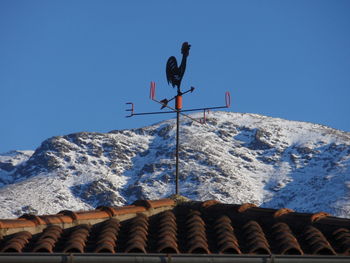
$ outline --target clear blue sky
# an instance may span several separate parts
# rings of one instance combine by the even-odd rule
[[[274,117],[318,123],[350,132],[350,1],[295,0],[289,1],[129,1],[36,1],[0,0],[0,153],[15,149],[35,149],[48,137],[83,131],[100,132],[144,126],[174,116],[162,116],[125,118],[126,102],[133,101],[137,111],[159,110],[159,106],[148,99],[150,81],[157,81],[157,98],[171,97],[176,92],[166,84],[165,65],[169,56],[174,55],[180,60],[180,49],[182,42],[188,41],[192,46],[182,87],[196,86],[196,91],[184,99],[184,107],[216,106],[224,103],[224,91],[230,91],[232,98],[232,111],[263,114]]]

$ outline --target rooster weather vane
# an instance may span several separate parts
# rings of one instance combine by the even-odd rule
[[[181,63],[179,68],[177,65],[177,61],[175,57],[171,56],[168,60],[166,66],[166,73],[168,84],[171,83],[173,87],[177,86],[178,95],[181,91],[180,88],[182,79],[186,69],[187,58],[189,54],[189,52],[191,45],[188,44],[188,42],[184,42],[182,46],[181,52],[183,56]]]
[[[155,82],[151,82],[150,89],[150,98],[161,105],[161,110],[166,108],[171,110],[165,111],[152,112],[134,113],[134,104],[131,102],[125,103],[131,106],[126,111],[130,111],[130,115],[125,117],[130,117],[138,115],[143,115],[175,113],[177,118],[176,125],[176,148],[175,155],[176,159],[175,180],[175,193],[179,195],[179,145],[180,147],[179,137],[180,115],[184,116],[190,119],[195,122],[202,124],[206,124],[206,114],[211,110],[216,109],[229,108],[231,102],[230,93],[228,92],[225,93],[225,106],[211,107],[199,108],[182,110],[182,96],[190,92],[191,93],[196,89],[191,86],[187,91],[183,92],[181,90],[181,84],[186,68],[187,59],[191,46],[188,42],[184,42],[181,49],[182,57],[180,66],[178,66],[177,59],[173,56],[169,57],[166,66],[166,75],[168,84],[171,84],[173,88],[177,87],[177,95],[169,99],[166,98],[162,100],[158,101],[155,97],[155,91],[156,87]],[[203,119],[198,120],[184,113],[185,112],[192,112],[195,111],[203,111]],[[175,100],[175,108],[168,105],[171,100]]]

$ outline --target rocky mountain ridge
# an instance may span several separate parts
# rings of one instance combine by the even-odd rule
[[[261,206],[274,208],[287,207],[295,210],[312,212],[325,211],[337,216],[349,217],[350,207],[350,133],[311,123],[291,121],[258,115],[224,112],[210,113],[207,124],[201,125],[185,118],[181,121],[180,185],[180,193],[192,199],[200,200],[215,199],[223,202],[236,203],[254,203]],[[121,205],[141,198],[156,199],[171,195],[174,191],[174,178],[175,120],[169,120],[146,127],[136,129],[115,131],[107,133],[89,133],[85,132],[48,138],[34,151],[17,151],[0,155],[0,217],[5,218],[16,217],[24,213],[42,214],[55,213],[65,209],[76,210],[93,208],[99,205]],[[199,118],[201,114],[193,114],[192,117]]]

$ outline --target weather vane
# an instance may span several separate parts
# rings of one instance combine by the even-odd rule
[[[168,84],[171,84],[173,88],[177,87],[177,95],[170,99],[165,99],[158,101],[155,97],[155,93],[156,87],[155,82],[151,82],[150,89],[150,98],[161,105],[161,111],[165,108],[170,109],[170,111],[149,112],[137,113],[134,112],[134,104],[131,102],[125,103],[131,106],[127,111],[131,114],[125,117],[130,117],[138,115],[145,115],[169,113],[176,113],[177,120],[176,123],[176,150],[175,154],[176,158],[175,185],[175,193],[179,195],[179,144],[180,146],[179,138],[180,114],[192,120],[201,124],[205,124],[206,120],[206,114],[209,110],[216,109],[229,108],[231,99],[229,91],[225,93],[225,106],[211,107],[199,108],[182,110],[182,96],[188,93],[192,93],[195,88],[191,86],[187,91],[181,92],[181,82],[185,72],[186,68],[187,59],[191,46],[188,42],[184,42],[181,47],[182,58],[180,66],[178,66],[176,58],[172,55],[168,60],[166,66],[166,73]],[[191,112],[194,111],[203,111],[203,118],[199,121],[184,113],[185,112]],[[173,100],[175,100],[175,107],[172,107],[167,104]]]

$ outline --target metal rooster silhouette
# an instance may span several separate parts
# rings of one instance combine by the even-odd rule
[[[182,60],[179,68],[177,62],[176,57],[172,56],[168,59],[166,66],[166,73],[168,84],[170,83],[173,87],[174,89],[175,85],[177,87],[178,95],[181,95],[181,91],[180,88],[182,79],[186,69],[186,65],[187,59],[191,45],[190,46],[188,42],[184,42],[182,45],[181,51],[182,55]]]

